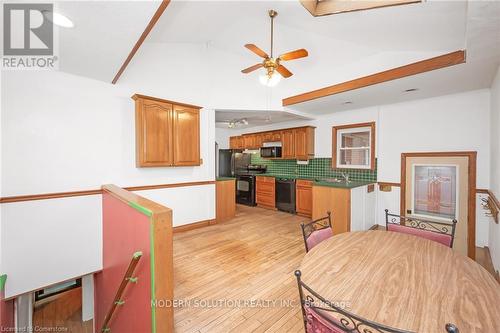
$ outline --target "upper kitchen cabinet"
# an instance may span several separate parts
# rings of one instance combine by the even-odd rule
[[[246,149],[252,149],[256,148],[256,139],[255,135],[251,134],[245,134],[247,135],[243,135],[243,147]]]
[[[242,136],[234,136],[230,137],[230,149],[244,149],[244,140]]]
[[[337,169],[369,169],[374,170],[375,166],[375,122],[362,123],[339,126],[332,127],[332,168]]]
[[[189,166],[200,165],[200,130],[199,109],[174,104],[173,109],[173,161],[175,166]]]
[[[304,127],[302,128],[298,128],[294,130],[294,138],[295,146],[294,144],[295,152],[295,156],[297,160],[307,160],[310,158],[314,157],[314,135],[315,129],[312,127]]]
[[[137,167],[183,166],[195,166],[201,164],[200,156],[199,117],[200,107],[170,101],[152,97],[137,94],[132,97],[135,101],[136,133],[136,161]]]
[[[289,130],[285,130],[281,132],[282,154],[282,158],[285,159],[291,159],[295,158],[295,131],[291,129]]]
[[[251,133],[247,133],[240,136],[232,136],[229,140],[231,149],[260,149],[264,144],[277,143],[276,145],[281,144],[282,150],[282,154],[281,159],[287,159],[308,160],[314,157],[315,142],[315,127],[310,126],[289,128],[263,132]]]

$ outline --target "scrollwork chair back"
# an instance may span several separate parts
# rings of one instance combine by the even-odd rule
[[[347,311],[340,306],[335,302],[327,300],[318,294],[301,280],[301,271],[296,269],[295,274],[297,280],[305,331],[307,333],[342,333],[346,332],[353,333],[415,333],[415,332],[394,328],[368,320]],[[455,325],[449,323],[444,326],[444,332],[449,333],[460,333],[458,329]]]
[[[386,230],[389,231],[399,232],[413,235],[438,242],[452,249],[453,245],[457,220],[453,219],[451,223],[439,222],[402,216],[389,213],[387,208],[385,209],[386,223]]]
[[[331,212],[328,211],[326,216],[322,218],[318,219],[306,224],[302,223],[301,225],[302,233],[306,251],[307,252],[324,240],[333,236],[333,231],[331,221]]]

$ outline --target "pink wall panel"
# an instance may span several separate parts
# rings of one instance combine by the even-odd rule
[[[0,328],[1,332],[11,332],[14,327],[14,300],[10,300],[6,301],[4,299],[4,293],[2,290],[0,293]]]
[[[150,222],[149,217],[104,191],[103,197],[103,271],[95,275],[95,316],[96,332],[100,332],[106,314],[110,308],[118,287],[126,271],[134,252],[142,251],[143,255],[139,262],[134,275],[138,277],[138,283],[129,283],[122,298],[126,303],[118,307],[109,325],[112,332],[129,333],[152,333],[151,315],[151,276],[150,253]]]

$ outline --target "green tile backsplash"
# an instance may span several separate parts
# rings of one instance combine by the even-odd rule
[[[295,160],[275,160],[263,159],[257,154],[252,154],[251,159],[252,164],[267,165],[267,173],[300,176],[316,178],[330,178],[341,177],[342,172],[348,173],[351,180],[362,181],[377,181],[377,162],[374,170],[350,169],[331,169],[331,158],[316,158],[309,160],[309,164],[305,165],[298,165]]]

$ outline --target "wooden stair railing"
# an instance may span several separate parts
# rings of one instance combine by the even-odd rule
[[[137,277],[133,277],[133,274],[138,263],[142,256],[142,252],[139,251],[134,253],[127,269],[119,287],[116,293],[115,297],[111,306],[105,317],[101,330],[101,332],[109,332],[111,329],[108,327],[112,317],[118,306],[122,306],[125,302],[122,298],[123,294],[128,283],[137,283]]]

